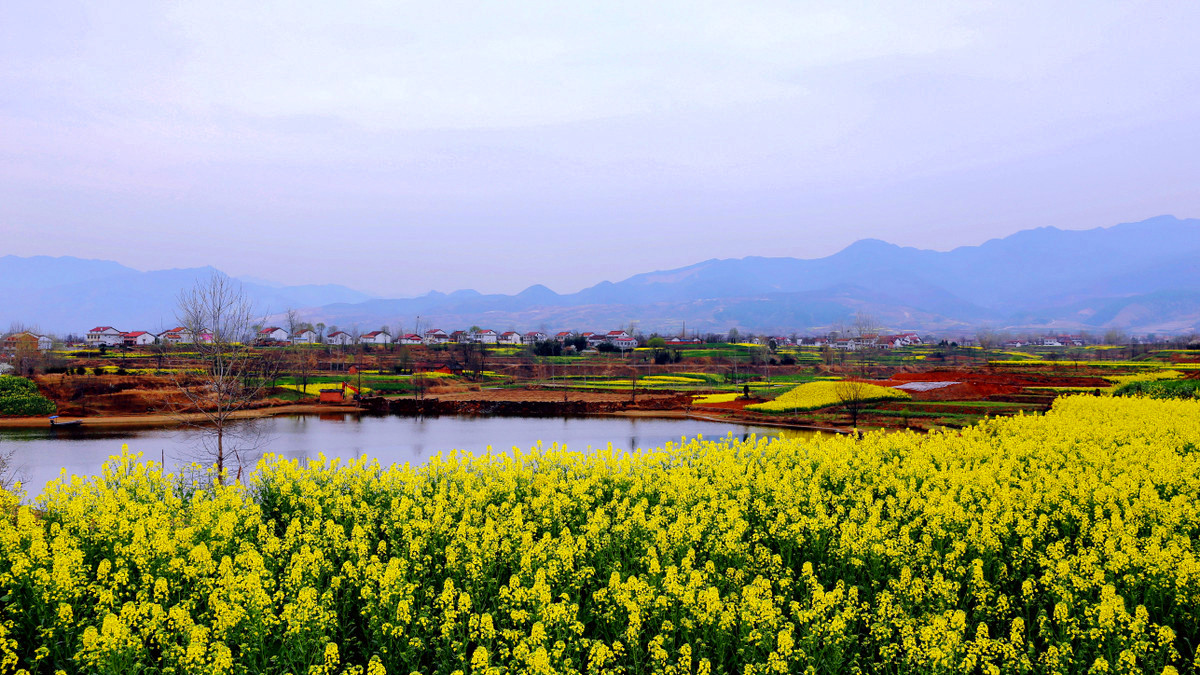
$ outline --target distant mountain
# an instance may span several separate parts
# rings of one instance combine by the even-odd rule
[[[678,332],[685,325],[691,331],[818,332],[852,321],[856,312],[868,313],[887,328],[966,333],[978,326],[1036,331],[1102,330],[1113,326],[1132,332],[1200,332],[1200,220],[1162,216],[1144,221],[1082,231],[1044,227],[945,252],[902,247],[874,239],[862,240],[833,255],[818,259],[752,257],[709,260],[676,269],[651,272],[561,295],[539,284],[512,296],[466,290],[402,299],[375,299],[339,286],[271,287],[256,280],[245,285],[262,304],[276,309],[297,308],[305,319],[345,328],[413,330],[419,316],[421,326],[453,330],[476,325],[502,330],[605,330],[635,322],[645,331]],[[84,331],[96,322],[154,328],[161,322],[170,323],[175,292],[209,269],[137,272],[111,262],[55,258],[13,258],[0,258],[0,282],[25,283],[16,303],[0,307],[0,320],[17,319],[53,330]]]
[[[644,330],[679,331],[685,323],[689,329],[722,332],[732,327],[759,332],[813,332],[848,323],[856,312],[868,313],[886,326],[934,331],[968,331],[981,324],[1018,330],[1093,330],[1115,327],[1142,332],[1200,331],[1200,221],[1164,216],[1139,222],[1081,231],[1040,228],[945,252],[902,247],[873,239],[860,241],[833,255],[821,259],[769,258],[715,259],[676,269],[643,273],[615,283],[606,281],[573,294],[559,295],[539,285],[513,296],[470,293],[431,294],[417,298],[334,305],[309,310],[306,315],[330,324],[370,326],[412,324],[419,314],[423,325],[439,325],[447,329],[475,324],[501,329],[561,328],[595,330],[637,322]]]
[[[38,327],[45,332],[82,334],[95,325],[112,325],[122,330],[158,331],[178,324],[174,315],[179,291],[216,271],[210,267],[141,272],[109,261],[69,258],[4,256],[0,260],[0,283],[16,292],[6,293],[0,308],[0,330],[4,330],[12,320]],[[342,286],[332,285],[273,286],[242,281],[242,285],[253,302],[265,312],[325,305],[340,302],[360,302],[371,299],[368,295]]]

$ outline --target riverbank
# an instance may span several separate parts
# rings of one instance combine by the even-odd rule
[[[149,413],[141,414],[79,416],[65,416],[60,418],[63,422],[70,423],[78,420],[80,424],[60,425],[57,427],[66,430],[79,426],[109,428],[163,428],[191,424],[201,424],[207,419],[201,414],[171,414]],[[339,414],[364,412],[361,408],[351,405],[306,404],[290,404],[281,406],[265,407],[239,411],[232,414],[230,419],[252,419],[283,415]],[[0,419],[0,428],[52,428],[47,417],[9,417]]]
[[[447,415],[521,417],[619,417],[649,419],[686,419],[830,433],[847,433],[848,429],[835,426],[814,424],[810,421],[770,419],[733,409],[696,407],[689,406],[690,397],[670,396],[644,396],[637,403],[609,394],[575,394],[573,400],[537,396],[524,400],[507,391],[502,399],[459,396],[432,397],[421,400],[406,398],[375,398],[364,400],[363,405],[291,404],[242,410],[231,415],[231,419],[240,420],[292,415],[390,414],[409,417]],[[205,417],[199,414],[176,414],[149,413],[116,415],[62,416],[57,428],[45,417],[18,417],[0,418],[0,429],[56,428],[65,431],[81,427],[114,429],[127,428],[164,428],[205,423]]]

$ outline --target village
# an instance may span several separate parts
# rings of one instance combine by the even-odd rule
[[[680,348],[718,342],[742,342],[747,344],[825,348],[846,351],[895,348],[938,343],[972,346],[986,341],[972,335],[960,334],[952,338],[944,338],[907,331],[891,334],[864,333],[857,335],[840,335],[839,330],[818,336],[748,334],[741,338],[735,328],[728,334],[662,336],[618,329],[605,332],[561,331],[551,335],[541,331],[521,332],[474,328],[448,332],[436,327],[417,333],[393,334],[386,329],[364,332],[333,329],[327,332],[322,325],[301,324],[292,332],[281,326],[267,326],[241,338],[259,346],[307,345],[357,346],[474,344],[508,346],[532,346],[540,343],[555,342],[572,350],[603,349],[624,351],[647,346],[650,339],[661,338],[665,347]],[[10,355],[22,351],[88,347],[107,348],[165,346],[211,342],[212,334],[201,329],[195,333],[182,325],[159,332],[142,330],[124,331],[109,325],[101,325],[86,331],[82,338],[74,334],[59,337],[30,330],[12,331],[0,339],[0,353]],[[1082,347],[1105,342],[1086,335],[1055,334],[1004,340],[1001,344],[1006,350],[1030,347]],[[1141,343],[1155,342],[1151,339],[1135,339]]]

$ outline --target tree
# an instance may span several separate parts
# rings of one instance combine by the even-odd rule
[[[293,340],[296,334],[301,328],[301,322],[297,311],[293,308],[287,308],[284,319],[289,341]]]
[[[851,426],[857,426],[857,420],[860,413],[864,408],[867,402],[869,385],[861,381],[847,379],[837,382],[834,393],[839,402],[851,416]]]
[[[669,363],[669,354],[666,350],[666,342],[664,338],[656,336],[651,338],[647,341],[647,345],[652,351],[652,356],[656,364]]]
[[[216,470],[216,481],[221,482],[230,459],[240,467],[242,454],[258,447],[262,440],[252,425],[232,425],[234,418],[262,393],[264,381],[254,373],[253,326],[262,322],[261,315],[255,312],[240,283],[221,273],[215,272],[206,279],[199,280],[190,288],[179,292],[176,319],[193,336],[212,335],[209,341],[198,339],[192,346],[202,364],[199,373],[175,374],[176,384],[187,404],[177,405],[175,411],[185,423],[194,424],[205,432],[203,443],[206,460],[211,460]]]

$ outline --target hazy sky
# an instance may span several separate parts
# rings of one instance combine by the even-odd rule
[[[70,2],[17,0],[0,4],[0,254],[102,257],[142,269],[214,265],[230,273],[293,283],[341,283],[391,297],[462,288],[511,293],[538,282],[560,292],[716,257],[827,255],[864,236],[941,251],[1037,226],[1089,228],[1161,215],[1200,216],[1200,2],[1103,2],[618,2]]]

